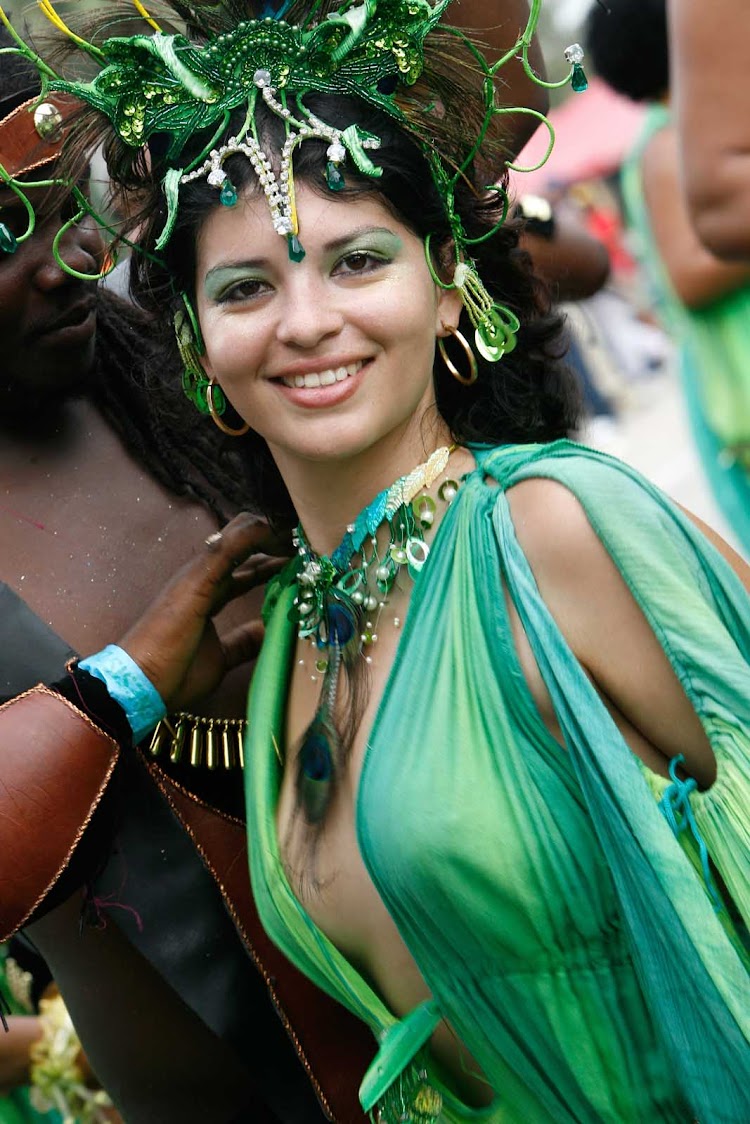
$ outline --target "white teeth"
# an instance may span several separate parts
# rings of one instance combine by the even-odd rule
[[[343,381],[348,377],[353,376],[359,372],[364,365],[363,360],[334,369],[329,369],[319,373],[312,373],[305,375],[298,375],[282,379],[283,384],[291,388],[315,388],[321,386],[328,386]]]

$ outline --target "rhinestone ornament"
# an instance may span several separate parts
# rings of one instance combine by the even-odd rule
[[[33,116],[35,129],[41,139],[53,144],[60,140],[62,136],[63,117],[59,109],[53,103],[45,102],[37,106]]]

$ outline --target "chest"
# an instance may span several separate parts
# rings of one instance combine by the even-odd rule
[[[89,653],[117,640],[144,611],[176,571],[204,548],[204,539],[216,529],[216,520],[203,505],[169,491],[135,461],[92,404],[82,401],[73,405],[67,423],[61,430],[34,441],[0,439],[0,578],[53,630],[78,652]],[[243,714],[249,669],[242,667],[229,674],[210,703],[217,714]],[[216,620],[220,633],[259,613],[262,591],[253,591],[226,607]]]
[[[167,578],[184,562],[214,527],[212,516],[197,505],[171,495],[133,460],[94,408],[79,406],[68,431],[36,444],[7,443],[0,446],[0,578],[11,586],[45,622],[79,650],[89,650],[113,639],[140,614]]]
[[[400,629],[393,627],[393,606],[389,606],[389,620],[378,622],[377,640],[363,649],[352,672],[340,671],[337,688],[336,725],[341,735],[338,753],[334,752],[335,775],[331,785],[331,801],[322,822],[311,826],[306,817],[301,770],[300,749],[325,689],[326,656],[305,640],[297,640],[290,679],[285,727],[284,768],[276,819],[281,851],[290,882],[313,919],[352,961],[368,968],[369,973],[387,944],[402,944],[366,870],[356,838],[357,797],[363,764],[368,752],[369,739],[397,646]],[[357,724],[347,725],[344,717],[354,712]],[[397,606],[401,618],[406,613],[406,604]],[[392,965],[393,949],[384,956]]]

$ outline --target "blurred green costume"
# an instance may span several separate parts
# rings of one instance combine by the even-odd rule
[[[445,1092],[441,1121],[481,1120],[499,1124],[685,1124],[694,1118],[716,1124],[750,1119],[750,982],[746,938],[750,904],[750,602],[736,575],[679,509],[632,469],[600,453],[563,441],[548,445],[474,449],[479,467],[467,477],[435,536],[430,558],[417,579],[395,662],[368,743],[357,804],[358,841],[366,866],[434,997],[400,1022],[307,916],[285,879],[274,823],[281,773],[273,742],[282,746],[286,685],[297,632],[288,617],[295,591],[293,562],[268,594],[266,638],[251,690],[246,771],[251,874],[260,916],[272,939],[312,979],[369,1024],[382,1046],[364,1087],[382,1089],[406,1067],[436,1019],[444,1015],[489,1078],[497,1097],[489,1109],[468,1111]],[[718,779],[706,793],[679,778],[674,762],[672,782],[656,776],[630,751],[601,699],[565,642],[543,601],[515,535],[505,491],[523,479],[540,476],[555,479],[574,492],[651,625],[709,737],[718,763]],[[505,588],[515,604],[554,704],[567,748],[552,739],[535,706],[518,662],[505,601]]]
[[[677,346],[680,375],[692,432],[704,472],[718,504],[746,554],[750,557],[750,283],[699,308],[689,308],[679,299],[656,248],[643,192],[641,164],[644,151],[654,134],[671,124],[671,114],[665,106],[651,105],[641,136],[623,168],[622,186],[628,221],[636,236],[636,252],[644,267],[659,310]]]

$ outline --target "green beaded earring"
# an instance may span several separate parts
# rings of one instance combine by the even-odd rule
[[[174,316],[174,325],[175,335],[183,366],[182,385],[185,395],[201,414],[209,415],[211,411],[208,396],[209,380],[201,364],[200,356],[206,352],[196,315],[187,294],[181,293],[182,307],[177,309]]]

